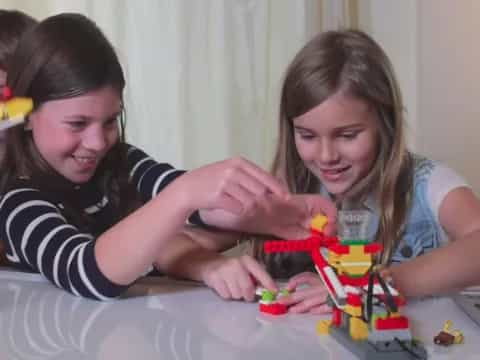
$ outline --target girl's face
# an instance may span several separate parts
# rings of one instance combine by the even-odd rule
[[[105,87],[98,90],[88,92],[83,95],[65,99],[49,101],[43,104],[30,115],[27,128],[31,129],[35,145],[42,156],[55,170],[69,180],[75,183],[84,183],[91,179],[102,159],[119,138],[118,117],[121,111],[121,100],[117,91],[110,87]]]
[[[295,141],[297,150],[306,167],[315,175],[335,199],[342,200],[343,195],[354,185],[368,174],[372,167],[377,156],[379,139],[376,115],[374,111],[363,101],[337,93],[306,113],[293,120]]]

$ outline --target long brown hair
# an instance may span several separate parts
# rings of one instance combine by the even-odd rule
[[[360,201],[372,190],[378,205],[380,219],[376,240],[385,245],[381,260],[384,264],[388,262],[401,237],[402,230],[411,202],[413,171],[413,160],[406,148],[404,130],[404,109],[398,84],[390,61],[380,46],[369,36],[358,30],[327,31],[318,35],[303,47],[288,67],[282,87],[279,116],[279,137],[272,168],[272,172],[288,185],[289,189],[294,193],[315,193],[319,191],[320,185],[319,180],[306,168],[297,151],[294,139],[293,119],[304,114],[338,92],[364,102],[377,114],[380,141],[375,163],[368,175],[348,191],[345,202]],[[255,243],[254,251],[257,255],[259,245]],[[268,264],[268,256],[264,259]],[[338,204],[341,208],[345,203]]]
[[[15,49],[20,38],[26,31],[34,26],[37,22],[35,19],[24,13],[16,10],[8,10],[0,9],[0,69],[5,71],[7,69],[9,60]]]
[[[113,47],[96,24],[81,14],[61,14],[47,18],[23,36],[18,45],[8,68],[7,83],[11,88],[15,96],[23,96],[33,98],[35,110],[47,101],[70,98],[108,86],[114,89],[121,99],[125,82],[122,68]],[[0,193],[4,193],[21,177],[26,177],[50,186],[60,186],[64,181],[41,156],[36,147],[30,132],[26,132],[21,126],[8,129],[6,154],[0,166],[10,171],[0,173]],[[112,147],[100,164],[94,179],[118,212],[119,217],[124,216],[131,210],[134,202],[134,189],[129,183],[124,132],[124,118],[123,111],[119,119],[120,127],[119,141]],[[64,206],[74,208],[74,204],[68,204]]]
[[[6,71],[8,64],[13,53],[22,34],[35,25],[38,22],[33,18],[22,12],[15,10],[8,10],[0,9],[0,70]],[[0,265],[7,261],[4,256],[4,246],[0,238]],[[3,150],[4,142],[3,137],[0,140],[0,163],[3,156]],[[0,170],[1,173],[6,170]],[[4,134],[0,134],[1,137]]]

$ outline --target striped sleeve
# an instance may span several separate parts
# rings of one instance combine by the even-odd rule
[[[101,300],[107,300],[119,296],[128,287],[113,283],[104,276],[98,267],[94,254],[94,238],[89,234],[79,232],[77,228],[68,223],[56,205],[43,196],[41,192],[35,189],[25,187],[12,190],[6,193],[0,200],[0,238],[5,239],[7,250],[7,257],[13,264],[42,274],[57,286],[66,290],[76,295]]]
[[[158,163],[138,148],[130,146],[128,150],[127,160],[130,171],[130,179],[136,187],[138,192],[140,193],[143,201],[147,201],[155,197],[158,193],[179,176],[186,172],[185,171],[176,169],[166,163]]]
[[[178,177],[187,171],[182,170],[178,170],[166,163],[159,163],[157,162],[141,150],[131,145],[130,144],[127,155],[128,167],[130,170],[130,178],[140,194],[143,202],[147,202],[157,195],[158,193]],[[195,211],[187,220],[187,224],[201,226],[206,228],[210,227],[202,221],[198,211]]]

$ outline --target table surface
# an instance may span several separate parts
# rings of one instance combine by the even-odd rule
[[[238,301],[224,301],[209,289],[192,282],[177,281],[166,278],[151,278],[140,281],[129,290],[124,298],[110,302],[100,302],[76,297],[56,288],[38,275],[14,272],[0,269],[0,359],[110,359],[146,359],[179,360],[202,359],[215,360],[276,359],[356,359],[352,354],[327,335],[317,335],[315,329],[318,320],[330,316],[298,315],[289,314],[277,317],[270,316],[259,313],[258,304]],[[480,359],[480,328],[463,313],[449,297],[410,302],[402,311],[411,319],[413,335],[424,343],[430,359]],[[445,348],[433,344],[433,338],[442,328],[446,319],[453,320],[453,328],[463,330],[466,343]]]

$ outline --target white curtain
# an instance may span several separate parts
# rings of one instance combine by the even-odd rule
[[[118,0],[9,0],[0,1],[4,8],[18,8],[40,19],[59,12],[72,11],[84,13],[96,21],[117,48],[127,76],[126,104],[127,114],[127,137],[130,142],[144,149],[158,160],[170,162],[176,166],[190,168],[235,155],[241,155],[266,167],[270,164],[275,142],[279,89],[284,71],[297,50],[315,33],[322,29],[354,24],[354,1],[344,0],[141,0],[134,1]]]

